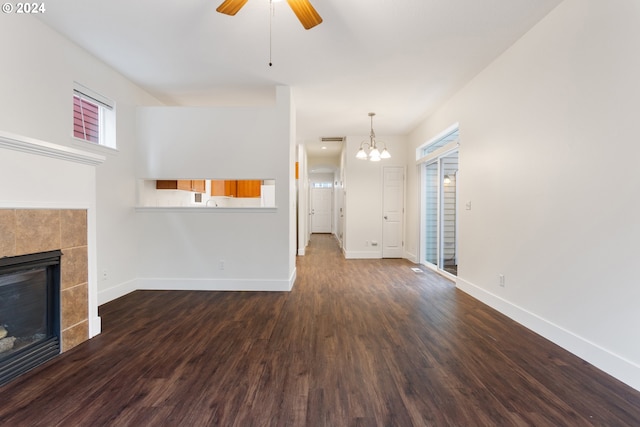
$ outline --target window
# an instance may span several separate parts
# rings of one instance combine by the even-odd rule
[[[74,84],[73,99],[73,137],[88,142],[116,149],[115,130],[115,119],[114,102],[76,83]]]
[[[312,182],[311,185],[312,188],[333,188],[333,184],[330,182]]]
[[[426,145],[422,147],[422,151],[421,155],[424,157],[449,144],[453,142],[457,142],[459,139],[459,130],[456,128],[455,130],[445,135],[437,140]]]

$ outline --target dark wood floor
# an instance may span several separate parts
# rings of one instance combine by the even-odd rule
[[[314,234],[307,256],[298,259],[298,278],[292,293],[138,291],[100,307],[104,333],[0,389],[0,425],[5,426],[398,426],[640,426],[640,394],[455,289],[453,284],[434,274],[413,272],[405,260],[343,260],[332,237]]]

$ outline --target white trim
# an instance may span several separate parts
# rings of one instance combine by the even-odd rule
[[[113,110],[115,105],[114,101],[77,82],[73,82],[73,90],[74,94],[77,94],[80,98],[84,98],[92,103],[98,102],[102,107]]]
[[[459,129],[459,122],[456,122],[448,127],[437,135],[426,142],[422,144],[416,148],[416,160],[421,159],[422,155],[421,153],[423,149],[432,144],[433,144]],[[433,153],[428,153],[431,154]]]
[[[0,208],[5,209],[54,209],[58,210],[67,209],[76,209],[87,210],[94,208],[86,203],[48,202],[31,201],[13,200],[0,200]]]
[[[459,151],[459,142],[452,142],[445,145],[421,158],[417,159],[416,163],[417,165],[428,164],[432,163],[443,157],[445,157],[452,152]]]
[[[405,255],[404,258],[414,263],[415,264],[419,264],[418,258],[417,255],[409,252],[405,251]]]
[[[101,333],[101,317],[97,316],[92,318],[89,321],[89,338],[93,338]]]
[[[53,158],[84,164],[95,166],[102,164],[106,159],[104,156],[56,144],[2,131],[0,131],[0,148],[2,148]]]
[[[527,310],[458,277],[456,281],[456,287],[529,329],[595,366],[630,386],[640,391],[640,366],[631,361],[611,352],[604,348]]]
[[[375,251],[349,251],[345,250],[344,255],[345,259],[382,259],[382,254],[381,250]]]
[[[142,278],[136,280],[136,290],[186,290],[209,291],[291,291],[295,278],[295,271],[293,275],[293,280],[248,279],[211,279],[173,278]]]
[[[117,155],[120,151],[116,148],[105,145],[102,145],[98,143],[92,142],[73,136],[72,135],[71,140],[71,144],[81,149],[86,150],[93,152],[99,153],[99,155],[103,154],[108,155]]]
[[[295,282],[297,275],[297,270],[294,269],[293,273],[288,280],[258,279],[221,279],[213,278],[209,279],[177,278],[140,278],[125,282],[107,289],[100,291],[98,296],[100,305],[107,303],[137,290],[186,290],[209,291],[263,291],[286,292],[291,291]]]
[[[98,306],[106,303],[126,295],[136,290],[136,279],[130,280],[111,287],[104,289],[98,291]]]

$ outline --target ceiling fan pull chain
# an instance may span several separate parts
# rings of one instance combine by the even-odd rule
[[[274,8],[273,0],[270,0],[270,7],[269,28],[269,65],[271,68],[272,64],[272,21],[275,9]]]

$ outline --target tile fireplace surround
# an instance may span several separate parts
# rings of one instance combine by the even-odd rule
[[[61,352],[67,351],[101,332],[101,322],[98,313],[97,282],[96,203],[97,193],[96,168],[107,160],[104,155],[73,147],[58,144],[0,130],[0,257],[13,256],[56,250],[63,252],[60,261],[61,283],[60,300]]]
[[[87,211],[80,209],[0,209],[0,257],[23,255],[59,249],[63,252],[61,263],[60,301],[61,307],[61,345],[62,353],[89,339],[88,304],[88,257],[87,234]]]

